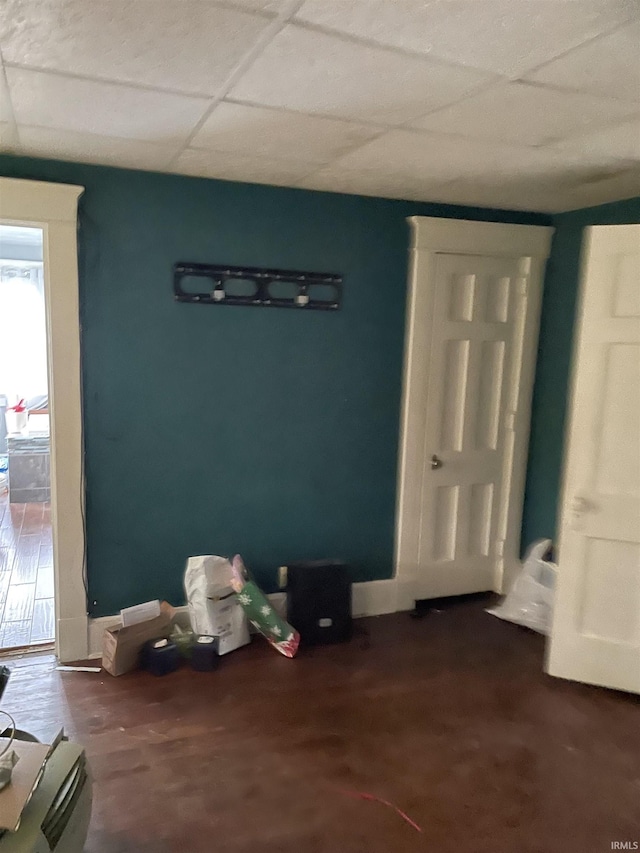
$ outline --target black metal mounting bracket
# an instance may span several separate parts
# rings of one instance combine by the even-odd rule
[[[341,304],[342,292],[342,276],[337,274],[307,272],[180,262],[174,265],[174,297],[176,301],[189,303],[297,308],[307,310],[338,310]],[[200,291],[192,291],[184,288],[185,279],[200,278],[209,282],[209,287]]]

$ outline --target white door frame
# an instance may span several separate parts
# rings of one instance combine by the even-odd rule
[[[521,315],[518,321],[516,349],[523,353],[521,359],[515,358],[510,381],[510,404],[508,414],[513,437],[512,447],[504,467],[497,538],[502,544],[498,550],[494,578],[494,590],[501,593],[509,584],[519,564],[520,531],[526,471],[532,388],[535,369],[544,266],[550,251],[553,228],[425,217],[410,217],[411,236],[409,278],[406,321],[401,428],[396,515],[396,545],[395,568],[398,585],[398,605],[400,609],[409,608],[416,597],[422,509],[421,504],[422,482],[426,449],[424,444],[429,387],[429,367],[431,347],[431,318],[433,311],[437,254],[444,253],[510,257],[519,259],[522,273]]]
[[[61,661],[79,660],[88,657],[87,597],[85,587],[85,555],[83,449],[82,428],[80,338],[77,250],[77,204],[84,187],[27,180],[0,178],[0,219],[2,223],[42,228],[43,235],[44,278],[48,343],[51,440],[51,486],[56,628],[56,653]]]

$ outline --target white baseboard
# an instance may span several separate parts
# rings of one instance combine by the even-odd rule
[[[352,591],[352,614],[354,618],[382,615],[399,611],[412,609],[414,605],[413,601],[402,595],[398,596],[399,588],[396,579],[388,579],[353,584]],[[89,658],[93,659],[102,657],[102,639],[104,630],[120,626],[120,616],[108,616],[89,620],[88,632],[89,642]],[[282,616],[286,616],[286,595],[283,591],[267,596],[275,609]],[[179,613],[188,614],[187,606],[176,608]]]
[[[414,609],[416,600],[416,592],[414,582],[406,579],[396,579],[396,611],[408,611]]]
[[[387,579],[353,584],[352,591],[352,615],[356,618],[381,615],[398,611],[397,602],[397,584],[395,579]]]
[[[121,620],[119,616],[108,616],[91,619],[89,619],[88,635],[89,659],[102,658],[102,642],[104,631],[121,625]]]
[[[62,661],[72,661],[79,660],[85,657],[87,649],[88,624],[91,620],[85,614],[84,616],[65,618],[58,618],[56,626],[56,655]]]

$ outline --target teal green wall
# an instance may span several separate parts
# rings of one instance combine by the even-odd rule
[[[384,578],[392,574],[395,493],[404,321],[409,214],[548,224],[549,217],[275,188],[2,156],[0,175],[78,183],[87,188],[80,202],[80,278],[85,419],[89,604],[91,615],[111,614],[124,606],[157,596],[181,603],[183,567],[188,554],[241,552],[266,589],[274,589],[276,566],[293,559],[339,557],[352,563],[356,580]],[[172,297],[172,265],[180,260],[338,272],[344,275],[344,304],[339,313],[176,304]]]
[[[556,229],[546,274],[536,379],[534,391],[530,446],[522,535],[523,546],[537,538],[554,538],[560,485],[568,384],[579,276],[580,255],[584,228],[589,225],[640,223],[640,197],[554,216],[553,223]]]

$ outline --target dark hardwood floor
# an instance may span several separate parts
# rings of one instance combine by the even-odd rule
[[[556,680],[542,674],[543,638],[488,616],[478,602],[465,602],[415,621],[405,614],[358,621],[356,636],[349,645],[317,648],[291,661],[279,656],[257,637],[251,646],[225,657],[216,673],[196,673],[187,668],[161,679],[139,672],[115,679],[106,674],[56,673],[51,656],[16,659],[2,706],[16,716],[19,726],[46,738],[59,723],[86,747],[94,773],[94,815],[87,853],[375,853],[607,853],[615,841],[640,841],[640,701],[636,697]],[[423,829],[421,834],[385,805],[346,795],[350,791],[367,792],[395,804]]]

